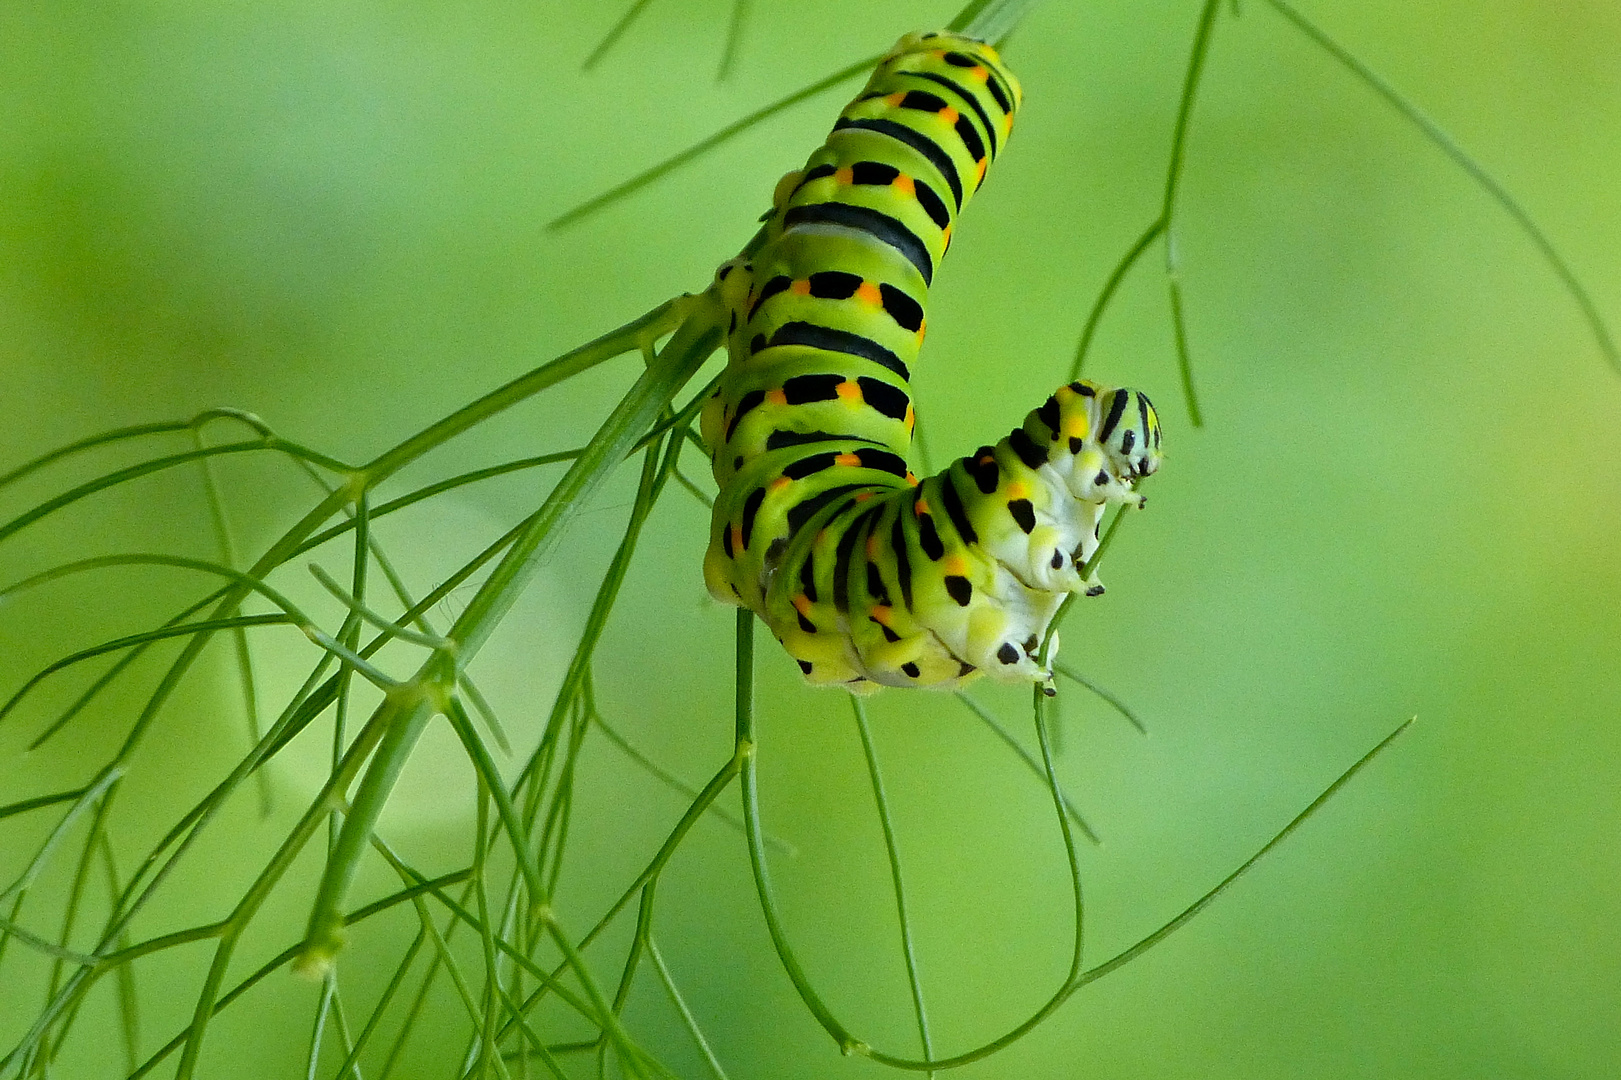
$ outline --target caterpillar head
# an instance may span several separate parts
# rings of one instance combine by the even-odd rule
[[[1113,473],[1128,483],[1153,474],[1160,465],[1161,429],[1157,414],[1144,393],[1126,388],[1103,391],[1098,398],[1100,425],[1098,429],[1100,445],[1110,464]]]

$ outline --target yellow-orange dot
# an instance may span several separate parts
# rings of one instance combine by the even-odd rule
[[[916,332],[917,341],[921,344],[926,334],[926,320],[920,321],[918,330]]]
[[[858,503],[862,503],[871,499],[874,493],[870,491],[861,491],[854,494],[854,501]]]
[[[869,306],[882,306],[882,296],[879,288],[871,282],[863,281],[856,289],[854,293],[855,299]]]
[[[968,72],[969,76],[981,83],[987,82],[989,78],[989,70],[983,66],[976,66]]]
[[[731,528],[734,552],[744,550],[741,526],[737,524],[733,524]]]
[[[909,176],[903,173],[898,175],[891,185],[899,192],[908,197],[915,197],[916,187],[915,181]]]
[[[865,547],[868,559],[876,561],[878,559],[880,552],[879,538],[877,533],[869,533]]]
[[[1024,482],[1019,480],[1013,480],[1008,483],[1006,490],[1006,494],[1010,500],[1018,500],[1027,498],[1029,493],[1028,485]]]
[[[845,402],[858,404],[863,401],[863,395],[858,383],[851,380],[846,380],[835,386],[835,392],[838,397]]]
[[[948,125],[955,124],[959,118],[960,114],[954,107],[946,106],[938,111],[937,115]]]
[[[906,95],[906,91],[898,91],[887,96],[884,100],[892,107],[899,108]]]
[[[810,283],[808,278],[791,281],[789,291],[796,295],[803,296],[808,296],[810,293]]]
[[[923,498],[918,498],[914,503],[913,509],[916,516],[920,517],[928,515],[930,511],[927,501]]]
[[[870,617],[879,624],[887,626],[892,612],[890,607],[883,605],[874,605],[870,610]]]
[[[1089,429],[1089,423],[1085,414],[1079,413],[1067,417],[1064,426],[1064,434],[1070,438],[1085,438]]]
[[[838,169],[834,173],[834,178],[836,183],[843,186],[847,186],[853,183],[853,169],[849,167],[843,167]]]
[[[844,453],[836,456],[834,460],[836,465],[843,467],[858,467],[861,463],[859,456],[853,453]]]
[[[947,245],[949,245],[951,238],[953,226],[949,223],[942,231],[943,242]]]
[[[792,605],[803,615],[808,615],[812,605],[807,595],[802,593],[792,598]]]
[[[976,187],[982,182],[986,172],[989,158],[982,158],[977,162],[976,167],[977,171],[976,178]]]
[[[779,476],[771,481],[769,486],[772,491],[779,491],[787,487],[792,483],[791,479],[785,476]]]
[[[918,485],[920,481],[914,473],[908,471],[905,478],[908,485],[914,487]]]
[[[1013,115],[1010,113],[1004,117],[1004,139],[1011,133],[1011,129],[1013,125]]]
[[[780,388],[775,388],[768,391],[765,396],[766,401],[774,405],[786,405],[787,403],[785,391]]]
[[[904,421],[905,425],[909,430],[913,428],[915,424],[915,409],[910,405],[908,405]]]
[[[965,576],[968,569],[967,561],[962,556],[953,554],[945,558],[942,564],[948,575]]]

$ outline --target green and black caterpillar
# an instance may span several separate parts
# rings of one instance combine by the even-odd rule
[[[719,489],[705,565],[707,587],[718,599],[749,608],[763,618],[811,682],[867,691],[882,685],[952,688],[985,673],[1006,681],[1051,681],[1035,654],[1064,594],[1103,590],[1079,571],[1098,546],[1098,526],[1108,503],[1142,504],[1134,486],[1160,464],[1161,429],[1143,393],[1078,381],[1059,388],[1011,434],[920,482],[907,468],[914,418],[908,380],[925,331],[926,290],[950,241],[954,222],[1008,138],[1023,91],[992,47],[952,33],[921,33],[901,38],[804,167],[779,182],[759,247],[719,268],[717,286],[730,314],[729,365],[702,418]]]

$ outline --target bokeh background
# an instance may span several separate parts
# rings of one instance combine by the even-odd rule
[[[1032,1035],[965,1077],[1613,1077],[1621,1060],[1621,390],[1569,297],[1506,215],[1385,105],[1257,0],[1222,17],[1194,120],[1176,232],[1205,428],[1191,429],[1179,397],[1161,261],[1152,255],[1126,284],[1087,364],[1090,375],[1147,388],[1166,422],[1167,463],[1105,565],[1109,595],[1082,605],[1064,631],[1064,658],[1129,701],[1151,728],[1146,739],[1073,687],[1062,701],[1060,773],[1105,844],[1085,851],[1088,957],[1099,961],[1158,926],[1244,858],[1405,717],[1419,721],[1385,756],[1215,906],[1139,960],[1081,992]],[[619,7],[532,2],[73,2],[0,11],[0,469],[92,432],[230,403],[335,456],[361,461],[485,390],[686,290],[749,237],[776,179],[821,140],[846,89],[800,106],[576,227],[548,232],[547,220],[761,104],[953,14],[938,3],[754,3],[732,74],[716,80],[731,4],[658,0],[600,66],[580,69]],[[1028,93],[1017,136],[966,219],[934,293],[918,403],[937,461],[1001,434],[1063,377],[1092,297],[1118,257],[1154,216],[1197,4],[1047,0],[1006,50]],[[1602,0],[1316,2],[1303,8],[1450,129],[1541,221],[1613,323],[1621,310],[1621,8]],[[950,698],[888,691],[871,704],[911,893],[937,1049],[951,1053],[999,1033],[1042,1001],[1063,974],[1071,935],[1063,854],[1044,789]],[[785,656],[762,650],[762,786],[768,828],[798,850],[773,862],[790,934],[833,1008],[867,1040],[901,1053],[916,1050],[878,826],[846,699],[801,688]],[[707,513],[676,491],[661,502],[596,671],[600,699],[617,725],[672,771],[699,783],[730,753],[731,615],[704,596],[699,571]],[[732,1078],[874,1076],[873,1064],[841,1058],[799,1003],[770,950],[736,831],[703,824],[667,876],[659,943]],[[623,482],[590,506],[477,668],[520,746],[533,739],[630,498]],[[133,853],[244,748],[240,700],[224,650],[184,691],[137,762],[114,841]],[[593,747],[561,911],[583,925],[656,845],[685,803],[600,741]],[[0,692],[65,651],[143,626],[193,590],[165,575],[127,572],[0,607]],[[61,518],[0,548],[4,579],[91,550],[214,551],[195,475],[157,480]],[[150,932],[222,914],[271,836],[320,782],[324,750],[314,736],[273,768],[271,822],[247,799],[146,926]],[[633,357],[585,377],[455,443],[399,484],[577,443],[635,374]],[[442,499],[379,530],[421,590],[536,503],[545,481],[531,474]],[[471,778],[447,734],[424,741],[383,827],[426,866],[457,866],[471,822]],[[214,1027],[204,1068],[209,1076],[298,1076],[317,989],[283,975]],[[50,715],[43,704],[0,725],[0,803],[81,780],[130,719],[110,706],[35,753],[22,749]],[[240,550],[258,549],[310,499],[286,467],[240,461],[222,471]],[[189,1016],[201,953],[156,961],[140,983],[149,1050]],[[395,1075],[453,1076],[466,1033],[447,993]],[[640,985],[629,1022],[685,1076],[704,1069],[656,987]],[[90,1019],[57,1076],[107,1075],[118,1066],[111,1012]],[[257,647],[265,699],[296,684],[292,634]],[[0,1027],[10,1043],[41,991],[24,979],[0,987]],[[7,493],[7,516],[93,471],[87,464]],[[299,933],[306,891],[266,912],[265,942]],[[0,842],[9,878],[40,832],[10,820]],[[978,696],[1029,736],[1026,696],[988,688]],[[344,970],[358,1001],[374,978],[363,941]],[[45,911],[66,871],[41,882]]]

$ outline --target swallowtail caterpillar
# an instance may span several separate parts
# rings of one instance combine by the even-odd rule
[[[992,46],[947,32],[903,36],[802,169],[779,182],[760,247],[720,267],[717,286],[730,316],[727,371],[704,409],[702,426],[719,486],[704,574],[712,595],[762,616],[810,682],[869,692],[880,685],[954,688],[985,673],[1004,681],[1051,683],[1036,654],[1060,602],[1070,592],[1100,593],[1103,586],[1078,572],[1098,546],[1098,528],[1107,504],[1143,502],[1135,487],[1160,464],[1161,428],[1146,395],[1080,381],[1058,388],[1009,435],[921,481],[907,469],[914,419],[908,380],[925,332],[927,288],[950,241],[954,222],[1008,138],[1023,92]]]

